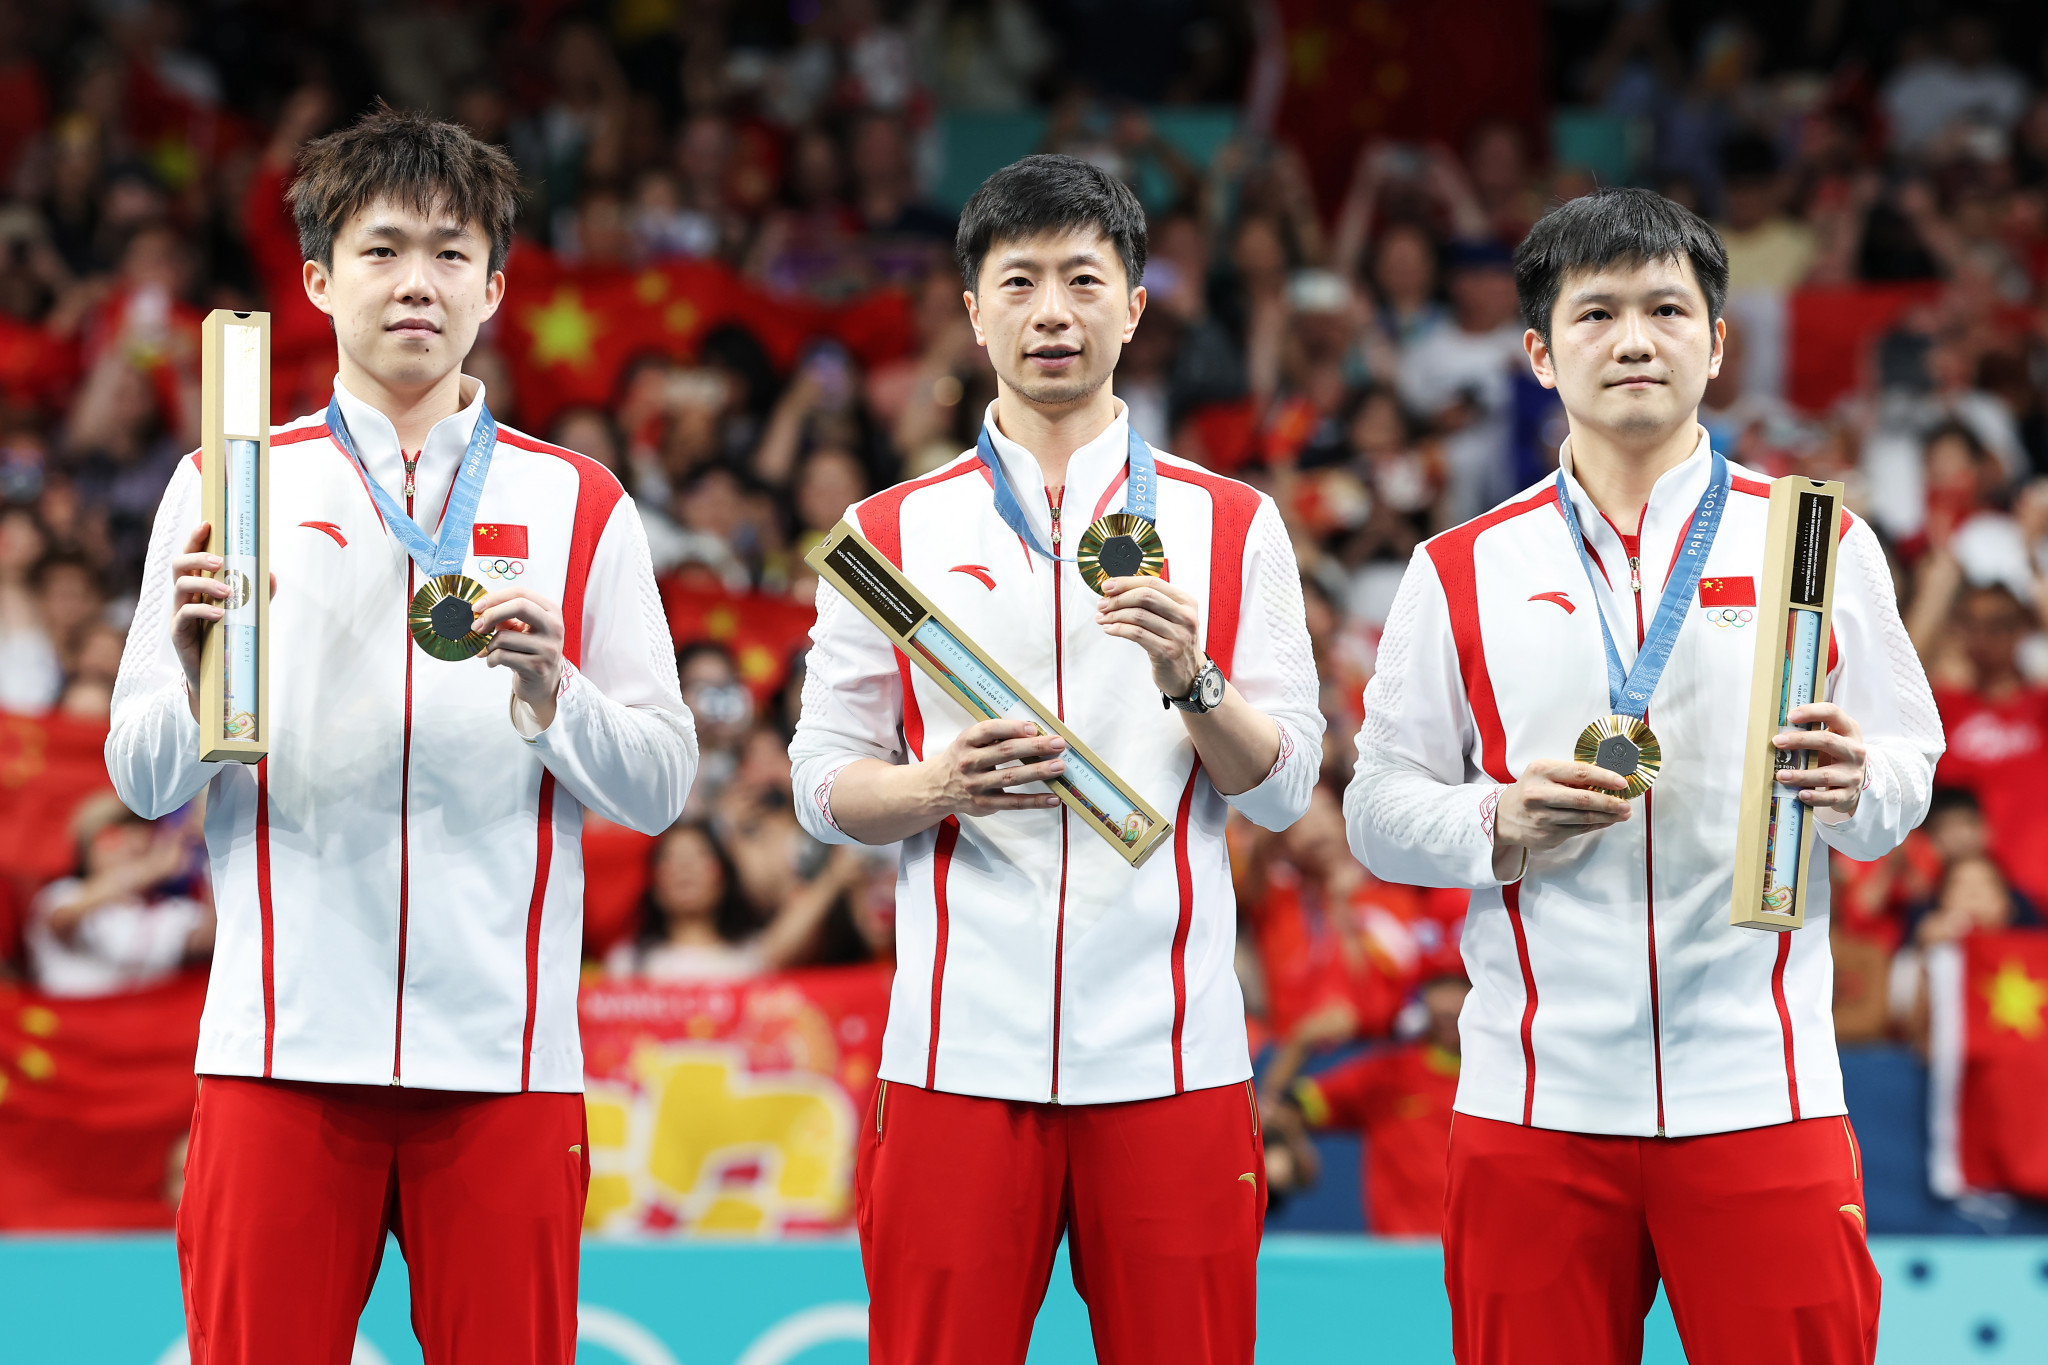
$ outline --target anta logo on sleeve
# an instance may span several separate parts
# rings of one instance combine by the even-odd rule
[[[472,533],[472,552],[478,563],[478,572],[487,578],[503,581],[515,580],[523,575],[528,554],[528,528],[521,524],[493,523],[476,523]]]

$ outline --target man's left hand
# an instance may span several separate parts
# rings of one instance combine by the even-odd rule
[[[1200,611],[1198,601],[1190,592],[1159,577],[1139,576],[1105,580],[1096,618],[1107,634],[1139,643],[1151,658],[1154,679],[1163,696],[1187,697],[1206,661],[1199,635]]]
[[[1794,708],[1788,714],[1788,727],[1822,724],[1823,729],[1786,728],[1773,739],[1778,750],[1809,750],[1821,755],[1820,767],[1780,769],[1776,781],[1799,790],[1800,801],[1814,808],[1835,810],[1845,817],[1854,813],[1866,782],[1866,748],[1859,725],[1838,706],[1831,703],[1813,703]]]
[[[491,635],[491,643],[481,657],[488,666],[510,668],[514,676],[514,694],[530,707],[543,730],[551,723],[555,713],[555,699],[563,674],[564,621],[558,604],[529,591],[504,589],[489,594],[476,603],[475,631]]]

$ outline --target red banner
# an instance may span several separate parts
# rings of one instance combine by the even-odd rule
[[[1940,286],[1930,281],[1893,284],[1856,284],[1802,288],[1790,294],[1787,323],[1789,338],[1785,393],[1790,403],[1809,413],[1823,413],[1842,397],[1866,385],[1872,370],[1872,346],[1911,308],[1934,299]]]
[[[0,987],[0,1228],[18,1230],[170,1227],[175,1207],[181,1141],[188,1128],[196,1090],[192,1068],[206,977],[194,971],[151,989],[101,999],[57,999]]]
[[[608,1233],[771,1237],[848,1226],[856,1126],[874,1082],[888,1005],[890,968],[879,966],[816,969],[735,982],[679,985],[599,981],[583,987],[580,1007],[588,1086],[592,1179],[585,1228]],[[178,1158],[196,1094],[192,1069],[206,976],[195,971],[154,989],[96,1000],[61,1000],[0,988],[0,1230],[169,1227],[179,1184]]]
[[[1928,964],[1930,1019],[1932,1183],[1937,1193],[1950,1197],[1973,1191],[1999,1191],[2048,1200],[2048,930],[1980,933],[1930,951]]]
[[[592,1175],[585,1231],[632,1235],[701,1233],[757,1237],[845,1228],[852,1218],[851,1179],[856,1126],[875,1080],[888,1004],[890,968],[878,966],[816,969],[736,982],[672,985],[618,982],[587,985],[580,1006],[587,1084]]]

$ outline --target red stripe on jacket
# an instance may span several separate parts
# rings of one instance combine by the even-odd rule
[[[598,461],[501,426],[498,432],[499,444],[560,459],[569,464],[578,476],[577,499],[563,593],[564,657],[569,664],[580,666],[584,638],[585,596],[591,567],[606,526],[625,493],[615,476]],[[553,817],[556,783],[553,774],[543,772],[536,805],[535,872],[525,929],[526,1003],[522,1044],[521,1090],[529,1087],[533,1039],[536,1026],[540,935],[554,845]]]
[[[1474,552],[1479,534],[1516,516],[1556,505],[1557,492],[1554,483],[1521,502],[1508,504],[1432,539],[1426,546],[1444,591],[1462,678],[1481,741],[1481,768],[1498,783],[1514,782],[1506,766],[1505,735],[1487,665],[1479,617]]]
[[[1212,505],[1210,586],[1205,637],[1206,652],[1227,677],[1233,672],[1234,652],[1240,621],[1244,559],[1250,529],[1259,507],[1259,493],[1247,485],[1197,469],[1160,463],[1158,470],[1160,477],[1197,486],[1210,495]]]
[[[1199,469],[1161,463],[1157,471],[1161,477],[1201,488],[1211,500],[1210,554],[1211,562],[1205,633],[1206,653],[1227,678],[1234,670],[1235,649],[1240,625],[1245,557],[1249,533],[1260,504],[1260,495],[1247,485]],[[1171,1044],[1175,1094],[1184,1091],[1182,1044],[1187,1001],[1185,956],[1194,910],[1194,892],[1188,845],[1192,804],[1202,765],[1195,757],[1176,814],[1174,836],[1179,909],[1171,952],[1171,977],[1175,996]]]
[[[256,885],[260,917],[262,994],[264,1007],[264,1078],[272,1077],[276,1019],[275,996],[275,939],[270,862],[269,804],[266,757],[256,765]]]
[[[1171,1044],[1175,1095],[1184,1092],[1182,1043],[1187,1001],[1185,973],[1185,948],[1191,929],[1193,905],[1193,882],[1188,850],[1188,836],[1192,802],[1201,768],[1198,756],[1190,771],[1175,817],[1174,840],[1175,867],[1179,894],[1179,911],[1171,953],[1171,975],[1174,998],[1174,1012],[1171,1033]]]
[[[1784,989],[1784,975],[1792,943],[1791,933],[1781,933],[1772,976],[1772,989],[1775,1005],[1780,1020],[1784,1047],[1784,1056],[1791,1120],[1797,1122],[1800,1118],[1800,1106],[1797,1086],[1793,1027]]]
[[[1519,904],[1521,884],[1517,881],[1502,887],[1504,903],[1508,912],[1525,990],[1525,1004],[1520,1027],[1520,1035],[1525,1062],[1525,1093],[1522,1122],[1523,1126],[1532,1126],[1536,1063],[1533,1045],[1533,1026],[1537,1011],[1538,997],[1528,945],[1526,931]]]
[[[949,933],[948,883],[951,863],[960,833],[958,818],[949,816],[940,825],[934,852],[935,949],[930,992],[930,1011],[926,1089],[935,1089],[936,1061],[941,1026],[943,977],[946,962]]]
[[[1507,784],[1515,780],[1506,767],[1505,735],[1487,665],[1478,609],[1475,552],[1479,534],[1519,515],[1556,505],[1557,491],[1554,483],[1521,502],[1508,504],[1428,541],[1427,548],[1444,591],[1463,682],[1481,742],[1482,769],[1495,781]],[[1525,1004],[1520,1031],[1525,1061],[1524,1126],[1532,1122],[1536,1065],[1532,1039],[1538,994],[1519,904],[1519,882],[1502,887],[1525,990]]]

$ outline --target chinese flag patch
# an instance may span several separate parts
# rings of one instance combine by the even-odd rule
[[[478,523],[473,528],[473,554],[480,556],[524,559],[528,554],[528,529],[524,524]]]
[[[1702,578],[1699,583],[1699,605],[1703,607],[1754,607],[1757,601],[1753,576]]]

